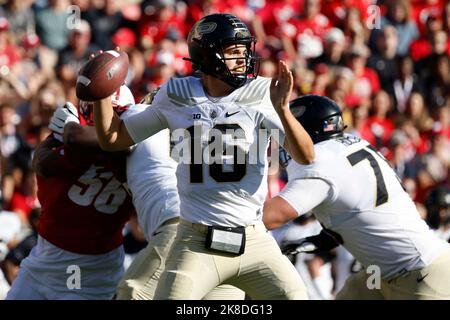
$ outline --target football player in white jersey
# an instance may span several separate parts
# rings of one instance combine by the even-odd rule
[[[337,294],[336,299],[450,299],[450,248],[449,244],[437,238],[420,216],[412,200],[402,187],[395,173],[384,158],[366,141],[351,135],[343,134],[344,125],[340,108],[335,102],[328,98],[314,95],[307,95],[291,101],[291,111],[310,134],[315,144],[316,158],[312,165],[300,165],[292,161],[288,167],[289,182],[281,193],[265,203],[263,220],[267,227],[271,229],[312,210],[323,226],[325,231],[345,247],[366,268],[360,272],[349,277],[341,291]]]
[[[166,128],[170,129],[174,150],[181,150],[182,160],[177,169],[177,179],[181,211],[181,219],[170,255],[155,294],[155,299],[200,299],[218,284],[232,284],[243,290],[253,299],[296,299],[307,298],[304,285],[296,270],[282,254],[272,237],[267,233],[262,221],[262,206],[267,193],[267,176],[268,168],[266,152],[271,136],[278,139],[279,144],[287,146],[294,160],[306,164],[314,160],[314,150],[311,138],[289,110],[289,97],[292,91],[293,81],[292,75],[285,63],[279,62],[279,75],[273,79],[258,77],[255,67],[254,48],[255,40],[244,23],[231,14],[213,14],[203,18],[194,25],[188,37],[190,58],[195,69],[201,71],[201,78],[191,77],[177,79],[173,78],[163,85],[156,96],[151,107],[138,114],[122,120],[114,115],[108,98],[97,102],[94,109],[94,113],[100,145],[107,150],[122,150]]]
[[[176,172],[177,164],[170,156],[170,139],[169,130],[165,129],[137,144],[127,159],[127,180],[128,186],[133,196],[133,201],[137,214],[139,224],[143,230],[148,243],[147,247],[140,251],[127,270],[117,288],[116,300],[152,300],[154,295],[159,278],[164,269],[169,250],[175,238],[180,212],[180,203],[177,188]],[[245,296],[244,292],[235,287],[227,285],[222,285],[212,290],[204,299],[213,300],[243,300]],[[156,91],[147,95],[141,104],[127,110],[121,116],[122,120],[134,114],[141,112],[152,103]]]

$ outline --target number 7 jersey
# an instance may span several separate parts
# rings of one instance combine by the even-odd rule
[[[324,201],[311,210],[324,227],[339,234],[343,240],[343,246],[360,262],[366,267],[373,265],[380,267],[382,278],[394,277],[406,271],[420,269],[427,265],[442,252],[450,249],[449,245],[437,238],[421,218],[412,200],[402,187],[396,174],[382,155],[377,152],[367,141],[346,134],[343,138],[332,139],[315,144],[316,161],[312,164],[305,167],[292,162],[288,166],[289,182],[280,195],[294,207],[299,207],[296,202],[301,203],[302,190],[293,188],[296,180],[309,179],[319,179],[324,181],[331,187]]]
[[[237,89],[227,96],[219,98],[208,97],[204,90],[200,79],[194,77],[174,78],[161,87],[151,106],[141,113],[125,119],[125,124],[130,135],[136,143],[158,131],[168,127],[171,131],[172,155],[179,163],[177,170],[177,179],[181,208],[181,216],[189,221],[210,225],[235,226],[245,226],[261,219],[261,209],[267,194],[267,177],[268,167],[266,155],[271,136],[283,144],[284,132],[281,122],[271,102],[269,88],[271,79],[262,77],[250,80],[247,84]]]

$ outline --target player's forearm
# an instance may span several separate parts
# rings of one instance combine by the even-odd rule
[[[289,109],[285,109],[279,113],[279,115],[285,130],[285,134],[286,138],[285,147],[287,147],[289,153],[294,160],[299,163],[304,164],[311,164],[313,161],[315,156],[313,143],[310,136],[305,130],[302,125],[298,122],[292,114]]]
[[[275,196],[264,203],[262,220],[268,230],[271,230],[280,227],[286,223],[298,217],[297,211],[285,200],[279,196]]]
[[[94,107],[94,120],[99,144],[102,149],[106,151],[118,151],[125,150],[133,144],[133,143],[127,132],[122,120],[117,116],[113,110],[110,97],[95,102]]]
[[[269,200],[264,204],[263,215],[262,220],[267,230],[272,230],[280,227],[289,221],[283,216],[282,216],[280,212],[272,202],[271,204],[271,200]]]

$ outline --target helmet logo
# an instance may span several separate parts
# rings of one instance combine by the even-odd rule
[[[334,131],[335,129],[335,127],[333,123],[329,123],[326,121],[324,121],[323,130],[323,132],[327,132]]]
[[[238,31],[235,36],[236,39],[245,39],[250,37],[251,36],[249,32],[250,31],[243,29],[245,30]]]
[[[293,115],[293,116],[297,118],[302,116],[306,110],[306,107],[304,106],[296,106],[292,108],[291,107],[291,111]]]
[[[203,22],[205,23],[200,23],[195,29],[193,34],[193,38],[200,40],[201,40],[203,35],[206,34],[212,33],[217,27],[217,23],[213,22]]]

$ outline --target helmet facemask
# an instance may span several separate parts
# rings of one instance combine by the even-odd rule
[[[218,49],[214,56],[214,60],[212,64],[213,68],[209,74],[215,76],[235,89],[244,85],[249,77],[256,78],[258,74],[257,59],[255,56],[255,45],[256,41],[253,36],[244,42],[225,42],[224,44],[220,44]],[[224,52],[227,47],[231,45],[238,45],[241,44],[245,44],[247,51],[245,57],[237,57],[225,58],[225,54]],[[245,59],[245,70],[241,73],[233,73],[226,64],[226,60],[238,60],[240,59]]]

